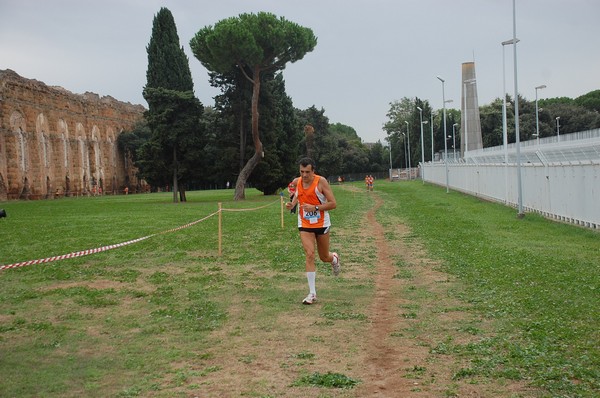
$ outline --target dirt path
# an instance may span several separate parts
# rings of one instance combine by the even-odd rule
[[[417,240],[411,238],[411,230],[400,222],[384,228],[377,220],[375,215],[384,202],[379,195],[374,194],[375,205],[367,214],[367,226],[377,248],[377,262],[375,276],[375,294],[370,315],[372,324],[368,337],[369,344],[365,347],[367,366],[362,385],[357,389],[357,397],[409,397],[413,398],[434,397],[534,397],[535,393],[521,384],[495,380],[456,379],[454,374],[470,366],[466,361],[436,348],[440,346],[476,342],[485,337],[488,327],[485,321],[467,309],[467,304],[455,298],[451,291],[456,288],[456,283],[450,275],[439,270],[439,264],[429,258],[426,251]],[[475,334],[464,332],[473,329],[480,331]],[[385,238],[390,234],[394,236],[393,240]]]
[[[415,386],[414,382],[399,376],[406,364],[403,359],[408,353],[408,357],[424,357],[426,353],[420,352],[407,353],[406,347],[402,347],[389,339],[393,331],[403,328],[398,314],[399,306],[406,301],[400,298],[398,291],[401,287],[401,279],[393,279],[396,272],[392,256],[393,252],[386,240],[383,226],[377,222],[375,215],[384,202],[379,197],[375,195],[375,206],[367,213],[368,226],[378,248],[375,281],[375,296],[370,315],[372,324],[368,339],[370,346],[366,347],[368,371],[361,390],[367,395],[392,396],[407,396]],[[396,247],[394,251],[407,252],[401,240]]]

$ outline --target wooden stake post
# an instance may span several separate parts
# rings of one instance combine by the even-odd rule
[[[280,196],[281,208],[281,228],[284,229],[284,199],[283,194],[282,192]]]
[[[218,253],[219,258],[222,254],[222,202],[218,202]]]

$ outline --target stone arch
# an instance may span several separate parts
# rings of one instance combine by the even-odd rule
[[[60,118],[57,123],[57,130],[60,142],[60,146],[62,154],[61,153],[63,167],[68,171],[69,165],[69,133],[68,126],[64,119]]]
[[[36,137],[39,143],[39,151],[41,156],[40,163],[40,170],[42,170],[49,167],[50,163],[49,142],[48,131],[49,133],[49,128],[47,120],[44,114],[40,112],[36,119]]]
[[[87,140],[84,127],[82,123],[76,123],[76,131],[77,149],[78,153],[77,157],[78,161],[77,173],[75,173],[76,181],[76,186],[74,188],[84,194],[88,193],[89,188],[88,184],[90,172],[89,155],[87,149]]]
[[[29,169],[29,150],[28,141],[26,133],[26,120],[23,113],[18,109],[12,111],[9,120],[9,130],[5,137],[6,173],[6,190],[7,199],[15,199],[20,197],[24,188],[23,184],[23,180]]]
[[[10,130],[16,141],[14,146],[8,145],[6,149],[14,148],[16,152],[12,157],[11,153],[7,153],[7,159],[15,159],[17,163],[11,166],[15,168],[12,172],[17,172],[19,175],[26,172],[28,168],[28,149],[27,140],[25,135],[26,127],[25,119],[22,113],[18,111],[13,111],[10,118]],[[10,169],[11,165],[9,163],[8,168]],[[11,170],[7,171],[11,174]]]
[[[107,167],[108,166],[111,168],[116,168],[117,162],[117,149],[116,147],[117,145],[115,133],[112,127],[107,128],[107,140],[109,147],[109,155]]]
[[[23,115],[20,111],[16,110],[11,113],[10,121],[10,125],[11,131],[15,131],[20,128],[22,131],[26,131],[26,123],[25,119]]]
[[[97,185],[102,177],[103,176],[102,157],[101,148],[100,144],[101,138],[100,130],[97,125],[93,125],[91,133],[91,141],[89,147],[89,154],[92,185]]]

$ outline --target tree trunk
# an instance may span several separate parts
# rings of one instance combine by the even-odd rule
[[[173,152],[173,160],[174,158],[173,167],[173,203],[178,203],[178,191],[177,170],[177,157],[176,150],[174,147]]]
[[[260,69],[257,65],[254,69],[253,78],[252,111],[252,136],[255,149],[254,155],[249,160],[240,172],[236,184],[234,200],[241,200],[245,199],[245,193],[244,191],[247,180],[256,166],[264,156],[262,141],[260,141],[258,125],[259,120],[258,103],[260,91]]]
[[[240,140],[240,151],[239,168],[240,172],[243,169],[244,165],[245,154],[246,142],[246,135],[244,129],[244,112],[240,110],[240,124],[239,128]]]

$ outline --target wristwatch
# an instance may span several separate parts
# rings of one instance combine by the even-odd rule
[[[315,211],[319,211],[319,206],[315,206]]]

